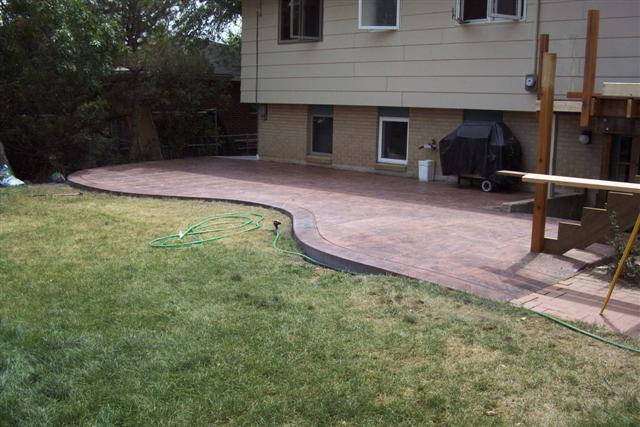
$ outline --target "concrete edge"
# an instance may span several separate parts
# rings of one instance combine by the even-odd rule
[[[317,228],[315,219],[312,214],[303,209],[294,207],[288,208],[249,200],[190,196],[151,195],[139,193],[105,189],[76,181],[76,172],[67,177],[67,183],[72,187],[88,191],[123,196],[160,199],[189,200],[211,202],[226,202],[258,207],[275,210],[286,215],[292,221],[292,234],[295,240],[300,246],[304,254],[337,271],[359,274],[371,274],[399,276],[414,279],[410,276],[403,275],[383,268],[377,267],[342,256],[321,250],[305,240],[313,239],[331,245],[321,237]],[[301,236],[306,235],[310,231],[312,236]]]

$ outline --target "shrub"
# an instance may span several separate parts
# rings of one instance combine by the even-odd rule
[[[610,222],[611,238],[609,243],[614,249],[615,262],[611,267],[612,275],[617,267],[617,266],[624,253],[629,237],[621,227],[615,215],[610,215]],[[640,287],[640,246],[636,240],[629,257],[625,263],[620,277]]]

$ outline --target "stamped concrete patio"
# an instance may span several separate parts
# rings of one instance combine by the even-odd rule
[[[308,254],[330,265],[359,272],[384,272],[412,277],[493,299],[523,304],[527,297],[573,277],[588,264],[600,261],[608,252],[600,245],[594,245],[587,251],[571,251],[563,256],[529,253],[531,215],[503,213],[498,209],[502,203],[525,198],[522,193],[483,193],[477,189],[462,188],[446,183],[421,183],[414,179],[289,164],[216,158],[189,159],[124,165],[79,171],[68,178],[73,185],[124,194],[236,201],[273,207],[291,214],[295,236]],[[624,331],[638,326],[640,318],[636,317],[618,329]],[[547,233],[556,233],[557,221],[550,220]],[[608,312],[616,314],[617,302],[613,301]],[[623,307],[625,314],[631,309],[626,301]]]

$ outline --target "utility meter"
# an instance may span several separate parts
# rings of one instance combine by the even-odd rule
[[[530,74],[525,77],[525,89],[530,92],[536,90],[537,84],[537,76],[534,74]]]

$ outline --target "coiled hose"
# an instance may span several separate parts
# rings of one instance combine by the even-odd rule
[[[238,213],[228,213],[208,216],[188,225],[186,231],[156,238],[149,242],[150,246],[160,248],[173,248],[197,246],[209,242],[223,239],[238,234],[247,233],[261,228],[265,217],[261,214],[253,212],[240,212]],[[636,353],[640,353],[640,349],[621,344],[591,333],[547,314],[529,310],[534,313],[566,328],[602,342],[616,347]],[[277,250],[286,254],[298,256],[314,264],[333,269],[335,269],[303,253],[279,248],[278,243],[281,237],[279,228],[280,222],[274,220],[274,238],[272,242],[272,247]]]

